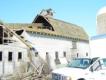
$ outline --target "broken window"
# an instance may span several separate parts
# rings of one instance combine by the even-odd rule
[[[45,20],[45,18],[41,16],[37,16],[39,17],[32,23],[42,23],[43,25],[39,28],[42,29],[48,29],[52,31],[54,31],[54,28],[53,27],[49,22],[47,18]]]
[[[18,52],[18,60],[22,59],[22,52]]]
[[[8,55],[8,61],[12,61],[12,52],[9,52]]]
[[[3,38],[0,38],[0,44],[3,44]]]
[[[0,26],[0,37],[3,37],[3,28],[4,27]]]
[[[3,29],[3,26],[0,26],[0,44],[8,43],[10,39],[11,36],[12,38],[12,35],[7,31],[9,30]]]
[[[0,51],[0,61],[2,61],[2,51]]]
[[[22,34],[24,30],[19,30],[15,31],[17,33],[15,34],[21,35]]]
[[[8,33],[6,32],[4,32],[4,37],[8,37]]]

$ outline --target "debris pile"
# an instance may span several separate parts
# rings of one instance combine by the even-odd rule
[[[31,62],[25,62],[21,61],[20,64],[20,66],[16,69],[18,70],[15,70],[13,74],[9,75],[2,76],[1,79],[2,80],[50,80],[50,73],[48,69],[49,69],[48,66],[49,65],[45,62],[44,61],[40,62],[42,64],[38,66],[35,65]]]

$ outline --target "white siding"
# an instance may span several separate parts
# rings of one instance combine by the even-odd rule
[[[72,54],[73,58],[77,58],[77,54],[78,54],[78,58],[84,58],[82,57],[86,58],[84,57],[90,57],[90,48],[89,43],[83,42],[79,41],[81,42],[76,42],[77,46],[77,49],[73,49]],[[88,56],[86,56],[86,53],[88,53]]]
[[[0,76],[3,72],[3,64],[1,60],[0,63]]]
[[[92,40],[90,41],[90,45],[92,57],[106,57],[106,38],[99,38],[101,39]]]
[[[82,42],[78,42],[77,45],[77,53],[79,53],[79,56],[82,57],[90,57],[90,47],[88,43]],[[86,56],[86,53],[88,53],[88,56]]]
[[[45,59],[46,53],[47,52],[53,57],[51,58],[55,58],[55,52],[58,52],[59,56],[59,57],[63,57],[63,52],[65,51],[67,55],[70,55],[71,54],[72,42],[73,41],[68,40],[66,40],[62,39],[64,40],[57,38],[59,39],[53,38],[47,37],[49,38],[43,37],[39,37],[33,36],[31,37],[32,41],[31,41],[35,47],[35,48],[41,56]]]
[[[27,56],[27,49],[26,48],[22,48],[14,46],[2,45],[0,45],[0,51],[2,51],[3,56],[2,54],[3,59],[0,63],[0,74],[9,74],[13,73],[13,69],[14,71],[16,67],[19,66],[18,63],[18,52],[22,52],[23,57],[23,61],[26,61],[28,59]],[[8,61],[8,52],[12,52],[12,61]]]
[[[36,50],[41,57],[45,60],[46,60],[46,52],[48,52],[50,56],[49,55],[50,61],[52,63],[54,63],[55,59],[55,53],[58,52],[59,56],[59,58],[63,58],[63,56],[64,58],[63,53],[66,52],[66,57],[67,59],[71,59],[73,57],[75,58],[77,53],[79,53],[79,57],[86,57],[86,53],[87,51],[89,55],[89,44],[85,42],[82,42],[80,41],[76,43],[77,47],[76,49],[73,49],[72,40],[70,39],[66,39],[58,37],[56,37],[50,36],[52,37],[41,35],[31,34],[28,38],[28,40],[26,36],[26,39],[33,44],[31,45],[34,47],[35,47]],[[28,49],[27,51],[28,47],[27,49],[19,40],[20,43],[13,43],[13,45],[0,45],[0,51],[4,52],[3,53],[3,60],[4,61],[0,62],[0,74],[6,74],[10,73],[9,74],[13,72],[19,65],[18,56],[18,52],[22,52],[22,55],[23,61],[27,61],[28,59],[27,55],[28,51],[27,53]],[[9,62],[11,61],[8,61],[8,52],[12,52],[13,54],[13,61]],[[52,66],[55,66],[55,64],[51,64]],[[22,46],[20,45],[22,44]],[[34,55],[35,57],[35,54]]]
[[[46,36],[48,37],[42,35],[41,37],[41,35],[31,34],[30,33],[31,38],[30,39],[33,44],[34,45],[36,49],[43,58],[45,59],[46,52],[50,52],[49,53],[52,57],[54,60],[55,56],[55,52],[58,52],[60,58],[63,57],[63,52],[66,52],[67,58],[75,57],[73,58],[75,58],[77,53],[79,53],[79,57],[89,57],[90,55],[90,50],[89,43],[82,41],[80,41],[76,42],[76,44],[77,48],[75,49],[73,49],[72,40],[70,39],[65,39],[57,37],[50,37]],[[88,53],[88,56],[86,56],[86,53]]]

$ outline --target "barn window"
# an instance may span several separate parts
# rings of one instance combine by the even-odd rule
[[[55,61],[56,65],[60,64],[59,56],[58,52],[55,52]]]
[[[12,61],[12,52],[9,52],[8,55],[8,61]]]
[[[63,57],[66,57],[66,52],[63,52]]]
[[[86,53],[86,56],[88,56],[88,53]]]
[[[35,52],[35,57],[38,57],[38,52]]]
[[[0,61],[2,61],[2,52],[0,50]]]
[[[46,57],[48,60],[49,56],[49,53],[47,51],[46,53]]]
[[[77,59],[79,57],[79,53],[77,53]]]
[[[48,55],[48,52],[46,52],[46,55]]]
[[[59,52],[55,52],[55,58],[58,59],[59,58],[58,53]]]
[[[22,59],[22,52],[18,52],[18,60]]]

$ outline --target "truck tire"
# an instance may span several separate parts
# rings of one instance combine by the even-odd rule
[[[83,78],[79,78],[81,79],[77,79],[80,80],[86,80]]]

